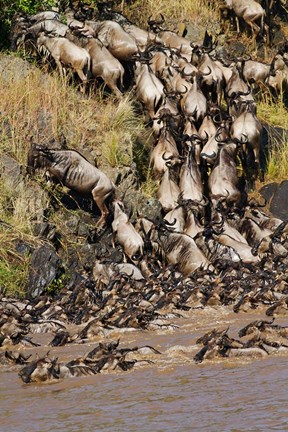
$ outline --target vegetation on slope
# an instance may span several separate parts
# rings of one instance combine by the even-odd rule
[[[13,158],[22,168],[22,173],[25,177],[27,154],[31,140],[40,144],[59,143],[65,137],[67,147],[78,150],[105,171],[110,167],[117,168],[130,165],[133,158],[133,149],[138,136],[149,138],[149,134],[145,132],[142,116],[137,113],[130,94],[126,94],[120,101],[109,95],[104,96],[101,90],[84,97],[76,89],[61,81],[56,73],[44,74],[38,69],[33,67],[21,78],[8,80],[5,74],[0,75],[0,97],[2,102],[0,121],[0,158],[2,166],[4,155]],[[28,184],[38,182],[43,190],[47,187],[46,182],[39,176],[32,180],[11,177],[5,174],[0,177],[1,196],[0,201],[0,287],[5,287],[9,292],[13,291],[12,276],[17,274],[17,291],[23,291],[27,274],[27,251],[19,251],[19,245],[22,241],[35,247],[40,241],[33,233],[37,219],[31,200],[31,190]],[[25,63],[20,59],[15,59],[15,71]],[[21,273],[16,269],[22,268]],[[6,55],[1,58],[7,59]]]

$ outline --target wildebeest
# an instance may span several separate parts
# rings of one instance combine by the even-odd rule
[[[235,12],[237,28],[238,34],[240,30],[239,25],[239,18],[243,19],[250,27],[252,32],[253,38],[252,37],[253,43],[260,32],[262,36],[265,30],[267,38],[268,40],[268,27],[264,23],[265,11],[261,5],[257,1],[253,0],[225,0],[227,7]]]
[[[46,169],[50,176],[69,188],[83,195],[92,194],[93,199],[101,211],[101,217],[98,222],[99,226],[104,221],[109,212],[105,203],[106,199],[114,193],[115,186],[111,180],[100,170],[93,165],[83,156],[74,150],[49,149],[47,146],[32,144],[28,154],[27,169],[27,174],[31,174],[38,168]]]
[[[114,200],[113,204],[114,212],[114,219],[112,223],[112,229],[115,237],[119,243],[124,249],[125,254],[133,261],[142,256],[143,252],[144,243],[139,233],[135,229],[124,210],[124,204],[119,200]]]
[[[71,67],[78,75],[81,80],[83,84],[82,91],[84,94],[88,78],[88,74],[90,70],[90,56],[88,52],[84,49],[76,45],[72,42],[65,38],[61,37],[49,37],[44,35],[44,33],[40,33],[37,39],[37,45],[39,49],[43,48],[47,50],[51,55],[55,61],[58,69],[62,77],[63,75],[63,65]]]

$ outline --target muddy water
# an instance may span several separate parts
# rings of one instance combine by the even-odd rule
[[[74,378],[47,384],[23,384],[17,376],[18,368],[0,367],[0,405],[1,409],[0,432],[38,432],[135,431],[148,432],[173,431],[287,431],[288,426],[287,381],[288,376],[287,367],[288,355],[271,355],[263,359],[237,360],[230,359],[204,363],[197,366],[193,361],[193,356],[200,348],[194,344],[198,336],[215,327],[222,328],[229,326],[229,334],[237,338],[237,331],[252,320],[265,317],[263,313],[251,314],[233,314],[226,310],[221,311],[210,310],[190,312],[185,318],[172,321],[179,326],[175,331],[157,332],[132,332],[121,334],[121,346],[132,346],[149,344],[160,350],[163,354],[148,356],[155,363],[141,365],[131,371],[96,375],[92,377]],[[65,361],[89,351],[96,345],[92,343],[83,345],[73,345],[51,350],[50,354],[59,356],[59,360]],[[41,354],[48,351],[46,346],[29,351]],[[278,324],[287,325],[288,318],[277,319]],[[39,340],[44,337],[35,335],[34,340]],[[114,334],[112,339],[118,338],[119,334]]]

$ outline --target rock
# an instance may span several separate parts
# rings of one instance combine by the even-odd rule
[[[273,148],[276,145],[282,145],[286,142],[288,141],[288,130],[277,126],[270,125],[264,122],[263,127],[263,140],[262,145],[269,150]]]
[[[15,159],[3,154],[0,158],[0,167],[1,179],[3,180],[6,190],[11,190],[12,192],[13,201],[11,207],[11,212],[21,212],[29,214],[34,222],[41,223],[45,217],[45,212],[49,205],[48,195],[37,183],[31,183],[25,179],[23,174],[24,170],[23,168]]]
[[[31,258],[29,265],[28,276],[27,293],[30,298],[34,298],[41,295],[53,280],[57,279],[63,272],[62,261],[55,252],[54,248],[48,244],[44,244],[32,253]]]
[[[151,198],[146,198],[137,191],[132,190],[126,193],[124,200],[125,208],[127,214],[131,214],[131,219],[132,221],[137,219],[137,213],[142,216],[154,219],[161,217],[161,213],[162,207],[160,203],[157,199]]]
[[[194,22],[192,23],[187,23],[186,30],[187,31],[186,38],[190,40],[195,43],[198,43],[200,46],[203,42],[206,29],[204,26],[199,25]]]
[[[83,277],[78,273],[74,271],[71,276],[69,281],[66,287],[69,290],[73,290],[77,285],[83,281]]]
[[[86,243],[88,244],[85,244],[77,250],[79,256],[79,260],[80,262],[83,266],[87,263],[89,263],[94,262],[97,254],[97,250],[100,249],[100,245],[95,243],[91,244]],[[107,253],[107,252],[106,248],[103,253],[103,254]]]
[[[43,237],[47,237],[48,234],[50,230],[50,224],[49,224],[46,222],[38,222],[40,223],[35,223],[33,227],[33,232],[35,236]]]
[[[271,183],[266,185],[259,190],[259,192],[264,199],[269,203],[271,200],[278,187],[278,184],[276,183]]]
[[[49,198],[48,193],[44,190],[39,185],[35,183],[25,184],[25,192],[26,206],[32,216],[33,214],[33,221],[36,223],[42,223],[45,219],[45,214],[49,208],[50,202]]]
[[[228,47],[226,48],[229,53],[229,56],[232,57],[239,57],[243,56],[246,52],[246,45],[236,39],[231,39],[228,41],[229,40],[225,41],[228,43]]]
[[[26,255],[31,254],[33,251],[32,246],[27,243],[21,240],[18,240],[20,241],[16,244],[16,248],[17,252],[22,253],[20,254]]]
[[[0,55],[0,75],[5,82],[17,81],[25,78],[32,70],[36,70],[36,68],[28,62],[18,57],[9,55]]]
[[[32,133],[35,136],[37,136],[37,140],[38,144],[47,144],[47,139],[51,134],[52,126],[51,113],[47,110],[43,108],[43,109],[39,110],[38,114],[37,115],[37,120],[33,128]]]
[[[9,178],[9,179],[13,180],[15,186],[15,183],[18,183],[23,180],[22,170],[22,166],[14,159],[2,153],[0,161],[1,169],[1,175],[2,175]]]
[[[136,190],[137,190],[139,186],[139,182],[136,164],[132,163],[131,166],[127,167],[123,167],[118,169],[117,176],[115,180],[114,180],[117,186],[117,192],[119,196],[120,197],[127,196],[131,191]]]
[[[66,228],[68,233],[72,234],[77,235],[78,231],[79,223],[80,223],[80,219],[78,216],[74,215],[70,215],[66,223]]]
[[[288,180],[284,180],[277,188],[272,198],[270,206],[270,210],[273,215],[274,216],[281,219],[286,220],[288,217]]]
[[[143,196],[143,198],[139,203],[137,208],[139,213],[148,218],[153,220],[158,219],[162,217],[162,207],[160,203],[157,199],[150,197],[152,198],[144,198]]]
[[[89,226],[85,223],[81,221],[79,224],[77,235],[78,233],[78,236],[89,238],[88,237],[90,234],[90,230]]]

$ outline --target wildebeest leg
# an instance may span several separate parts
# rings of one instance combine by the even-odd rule
[[[123,95],[122,93],[118,88],[116,84],[109,84],[111,83],[107,84],[111,91],[115,94],[117,98],[121,98]]]
[[[84,93],[86,92],[87,78],[83,71],[81,69],[77,69],[76,72],[81,80],[83,85],[82,84],[81,92]]]
[[[114,230],[113,232],[111,242],[113,250],[114,249],[115,249],[116,240],[116,236],[117,234]]]
[[[108,190],[103,187],[98,187],[96,186],[92,191],[93,200],[94,200],[98,207],[101,212],[101,216],[96,225],[97,226],[102,226],[106,219],[109,213],[107,206],[105,204],[105,200],[111,195],[112,191],[113,190],[106,191]]]
[[[256,175],[258,176],[260,181],[263,182],[264,180],[264,173],[262,167],[261,169],[260,156],[260,152],[258,148],[255,148],[253,152],[254,152],[255,163],[256,167]]]
[[[247,19],[247,23],[250,25],[252,33],[252,39],[251,43],[256,44],[256,39],[261,29],[260,28],[254,21],[248,21]]]
[[[63,67],[59,59],[54,57],[55,62],[60,74],[61,78],[65,77],[64,76]]]
[[[64,83],[64,80],[66,77],[67,72],[66,67],[65,69],[59,59],[54,58],[55,60],[56,65],[58,70],[60,74],[60,76]]]

